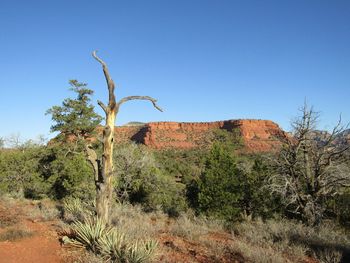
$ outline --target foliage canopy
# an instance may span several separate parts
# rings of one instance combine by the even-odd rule
[[[55,124],[51,126],[51,132],[59,132],[63,135],[73,135],[80,138],[84,138],[88,137],[92,134],[96,127],[101,121],[103,118],[94,111],[94,107],[91,103],[90,97],[93,93],[93,90],[87,88],[87,84],[78,82],[77,80],[70,80],[69,83],[71,86],[70,90],[76,93],[77,95],[76,99],[67,98],[63,100],[62,106],[54,106],[47,110],[46,114],[50,114]]]

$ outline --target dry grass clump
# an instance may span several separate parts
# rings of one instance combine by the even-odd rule
[[[128,204],[116,204],[113,208],[111,218],[112,225],[119,229],[122,229],[126,236],[127,235],[129,240],[137,240],[141,237],[146,238],[154,238],[160,230],[164,229],[167,220],[167,216],[161,212],[146,213],[143,211],[141,206],[136,206]]]
[[[60,214],[61,214],[55,203],[49,200],[41,200],[43,201],[36,202],[32,204],[34,206],[29,210],[27,212],[27,217],[33,221],[51,221],[60,218]]]
[[[185,238],[189,240],[194,240],[198,241],[201,237],[206,235],[212,232],[220,232],[224,231],[223,222],[216,220],[210,220],[204,217],[196,217],[192,215],[188,214],[184,214],[179,217],[171,224],[169,228],[169,232],[174,235]]]
[[[15,228],[10,228],[4,231],[5,232],[0,233],[0,241],[16,241],[24,238],[29,237],[33,235],[33,232],[28,230],[24,228],[19,228],[21,229]]]
[[[330,225],[323,225],[317,228],[308,227],[298,222],[283,220],[278,221],[274,220],[269,220],[265,222],[261,220],[257,220],[240,223],[234,227],[234,235],[237,239],[235,246],[231,248],[242,253],[244,257],[255,262],[301,262],[307,256],[311,256],[317,259],[321,262],[340,262],[345,251],[349,251],[349,238],[341,231]]]
[[[102,259],[94,254],[90,251],[83,250],[69,250],[62,254],[63,260],[63,262],[68,263],[104,263]]]
[[[317,228],[308,227],[301,223],[289,220],[247,220],[233,226],[232,235],[226,231],[223,222],[200,217],[196,217],[192,214],[184,214],[175,219],[169,217],[162,213],[145,213],[140,206],[136,206],[125,204],[116,204],[111,211],[111,226],[107,226],[94,217],[94,211],[78,201],[73,201],[64,205],[65,213],[70,212],[75,221],[71,225],[72,232],[66,238],[64,243],[86,248],[96,254],[98,259],[113,262],[148,262],[154,255],[158,244],[154,240],[170,236],[169,242],[179,242],[176,246],[186,253],[193,250],[194,256],[200,255],[214,262],[219,262],[232,259],[238,262],[276,263],[289,262],[305,262],[306,257],[310,256],[316,259],[321,263],[339,263],[350,250],[350,238],[343,232],[330,224],[325,224]],[[166,258],[166,253],[162,253],[162,257]],[[95,258],[93,256],[90,262],[94,262]]]
[[[277,251],[272,247],[265,246],[263,247],[257,246],[245,241],[246,240],[237,239],[234,244],[228,247],[229,250],[233,251],[242,255],[248,262],[261,263],[283,263],[302,262],[302,259],[297,259],[291,260],[281,253]]]
[[[18,206],[17,201],[10,197],[6,196],[1,196],[0,199],[0,228],[3,228],[11,226],[16,224],[19,222],[22,215],[22,209]]]
[[[17,214],[13,212],[7,208],[0,206],[0,228],[8,227],[14,225],[19,222],[19,218],[18,214]]]

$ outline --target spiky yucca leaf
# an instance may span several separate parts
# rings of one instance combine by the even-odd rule
[[[99,243],[100,239],[108,235],[112,230],[112,228],[108,227],[102,219],[98,218],[88,218],[83,222],[77,221],[72,224],[72,230],[74,237],[68,243],[73,245],[85,247],[85,248],[94,252],[98,252],[97,247]]]
[[[105,260],[113,262],[122,262],[125,257],[125,243],[126,243],[124,234],[119,232],[115,229],[112,229],[114,230],[110,232],[99,240],[98,247],[100,253]]]
[[[98,248],[103,258],[109,262],[120,263],[125,263],[123,262],[132,263],[142,263],[149,262],[153,255],[158,244],[157,242],[152,240],[146,241],[137,241],[134,243],[129,243],[125,238],[124,234],[119,232],[115,229],[110,232],[99,240]]]
[[[65,199],[63,202],[63,206],[65,214],[65,218],[66,217],[73,221],[76,220],[84,221],[86,218],[91,217],[95,214],[92,208],[94,207],[94,203],[88,204],[90,203],[83,202],[79,199],[75,198],[68,198],[70,199]]]
[[[127,258],[129,263],[142,263],[149,262],[154,254],[155,251],[157,246],[158,246],[158,242],[153,240],[149,240],[147,241],[137,241],[133,244],[130,245],[127,249]]]
[[[144,263],[150,261],[155,251],[158,244],[155,240],[143,241],[137,241],[133,243],[127,240],[124,234],[118,231],[116,228],[108,227],[104,221],[98,218],[93,218],[89,217],[83,222],[77,221],[72,224],[70,234],[71,238],[64,236],[61,240],[66,244],[77,247],[83,247],[103,257],[107,262],[122,263]]]

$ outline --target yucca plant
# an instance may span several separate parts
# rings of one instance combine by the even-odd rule
[[[155,240],[129,242],[126,238],[124,234],[118,231],[116,228],[107,226],[103,220],[99,218],[88,217],[84,222],[76,221],[71,225],[71,232],[62,238],[62,240],[65,244],[77,247],[85,248],[100,256],[108,262],[119,263],[142,263],[149,262],[154,254],[154,253],[158,244]]]
[[[131,263],[140,263],[149,262],[154,254],[156,249],[158,245],[158,242],[153,240],[150,240],[146,241],[138,241],[133,244],[130,245],[127,249],[127,253],[126,253],[128,262]]]
[[[94,207],[94,204],[88,204],[83,202],[79,199],[75,198],[70,198],[63,201],[63,206],[65,214],[65,218],[69,221],[74,221],[76,220],[83,221],[87,218],[92,217],[94,214],[92,207]]]
[[[86,219],[84,222],[79,221],[75,221],[71,226],[72,234],[72,238],[65,237],[62,239],[64,243],[75,246],[85,247],[87,249],[92,251],[97,254],[98,250],[98,245],[100,240],[104,237],[110,234],[113,228],[108,227],[102,219],[98,218],[93,218],[91,217]]]
[[[152,240],[146,241],[137,241],[134,243],[129,243],[125,238],[124,234],[117,232],[115,229],[107,235],[100,239],[99,244],[99,251],[104,259],[108,262],[119,263],[142,263],[149,262],[154,254],[156,248],[158,244],[157,242]]]
[[[99,251],[103,258],[108,261],[111,262],[122,262],[122,260],[120,260],[125,258],[125,238],[124,234],[120,233],[115,229],[109,233],[109,234],[102,237],[99,241],[98,245]]]

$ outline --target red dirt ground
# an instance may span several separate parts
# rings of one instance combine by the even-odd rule
[[[9,229],[26,229],[31,231],[34,235],[15,241],[4,241],[0,242],[0,263],[57,263],[80,262],[86,262],[83,256],[82,260],[77,260],[84,252],[80,250],[71,250],[61,246],[58,231],[63,230],[58,227],[59,221],[42,221],[40,217],[30,216],[28,212],[36,205],[27,202],[25,203],[5,204],[0,202],[0,234]],[[166,226],[165,229],[160,230],[157,238],[160,245],[159,256],[157,262],[176,263],[240,263],[247,262],[241,254],[228,251],[221,251],[219,246],[234,244],[235,241],[230,234],[211,232],[202,237],[205,240],[211,244],[210,249],[200,241],[191,241],[178,236],[171,235]],[[304,263],[318,263],[314,259],[306,258]],[[219,250],[212,249],[214,247]]]
[[[36,263],[40,262],[55,263],[64,263],[62,256],[64,252],[60,245],[59,241],[58,236],[52,225],[52,222],[38,222],[34,223],[27,220],[20,223],[25,225],[27,229],[34,232],[33,236],[16,241],[12,242],[7,241],[3,242],[0,242],[0,263]]]
[[[23,229],[31,231],[33,235],[14,241],[4,241],[0,242],[0,263],[39,263],[43,262],[48,263],[64,263],[63,256],[65,254],[65,250],[61,247],[55,225],[58,222],[50,221],[44,222],[38,218],[33,220],[27,213],[33,209],[34,205],[27,202],[15,202],[11,203],[3,202],[0,205],[0,220],[3,225],[0,227],[0,233],[4,232],[8,229]]]

